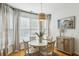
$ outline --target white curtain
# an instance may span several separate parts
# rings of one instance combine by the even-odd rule
[[[13,46],[14,42],[8,42],[14,38],[9,36],[12,36],[10,35],[14,33],[9,33],[11,32],[10,29],[10,25],[12,25],[8,23],[12,22],[9,20],[13,19],[11,15],[9,14],[11,13],[10,10],[9,6],[8,6],[5,4],[0,4],[0,22],[1,20],[0,25],[1,23],[0,28],[1,32],[0,30],[1,34],[0,32],[0,41],[1,45],[0,43],[0,49],[1,55],[7,55],[12,52],[13,52]],[[10,44],[11,43],[13,44]]]
[[[2,5],[0,3],[0,54],[1,56],[2,46]]]
[[[1,50],[1,55],[8,55],[6,54],[8,50],[7,46],[8,48],[8,42],[7,29],[7,8],[4,4],[0,4],[1,8],[0,11],[0,15],[1,19],[0,17],[1,23],[1,27],[2,31],[1,32],[1,37],[3,38],[0,39],[1,41],[1,45],[0,50],[1,48],[0,52]]]
[[[19,23],[19,11],[16,9],[14,9],[14,42],[15,42],[14,46],[14,50],[17,51],[19,50],[19,34],[18,29],[19,25],[18,21]]]
[[[20,47],[21,42],[19,42],[23,40],[21,37],[21,33],[24,33],[21,31],[19,31],[23,29],[23,27],[21,26],[25,26],[24,29],[24,31],[25,29],[27,33],[28,31],[26,30],[29,30],[28,36],[29,38],[32,34],[33,36],[35,32],[39,32],[40,29],[38,15],[37,14],[29,13],[22,11],[18,9],[13,8],[9,6],[6,4],[0,4],[0,55],[7,55],[13,52],[15,52],[19,50],[20,50],[21,45]],[[43,26],[46,30],[47,35],[50,36],[50,26],[49,28],[50,24],[51,15],[47,15],[46,17],[46,21],[44,26]],[[25,24],[25,25],[21,25],[23,24],[22,20],[23,18],[23,20]],[[28,41],[27,40],[26,37],[24,40]],[[27,25],[25,22],[25,21],[28,23]]]

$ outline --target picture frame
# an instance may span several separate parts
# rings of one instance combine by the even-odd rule
[[[58,28],[62,28],[71,29],[75,29],[75,16],[69,16],[71,17],[61,18],[63,19],[58,19]]]

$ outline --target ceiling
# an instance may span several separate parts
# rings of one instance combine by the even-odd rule
[[[69,10],[73,9],[74,6],[75,9],[79,8],[79,3],[44,3],[42,4],[43,8],[42,6],[43,13],[44,12],[48,14],[51,14],[51,12],[63,11],[64,10]],[[39,3],[8,3],[10,6],[20,9],[31,12],[38,13],[41,11],[41,4]]]
[[[17,8],[27,11],[37,13],[41,12],[41,4],[39,3],[7,3],[10,5],[16,8]],[[42,4],[42,12],[49,13],[52,11],[51,6],[51,4]]]

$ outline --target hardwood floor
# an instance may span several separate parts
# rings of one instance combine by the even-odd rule
[[[58,54],[60,56],[70,56],[68,55],[63,52],[59,51],[55,48],[54,52]]]
[[[24,56],[25,52],[24,54],[24,50],[21,50],[14,53],[12,53],[8,56]],[[64,53],[59,51],[58,51],[55,47],[54,52],[60,56],[68,56],[68,55]]]

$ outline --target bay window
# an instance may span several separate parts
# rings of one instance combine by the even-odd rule
[[[12,50],[17,50],[21,47],[23,47],[23,45],[19,47],[17,46],[21,45],[22,42],[23,44],[23,40],[28,41],[30,41],[30,37],[32,36],[36,36],[35,32],[39,33],[40,31],[40,22],[38,18],[38,15],[36,14],[29,13],[19,10],[15,8],[9,7],[9,6],[5,4],[4,3],[2,7],[2,4],[0,4],[0,56],[1,54],[1,50],[4,49],[6,50],[6,54],[7,52],[8,54],[12,52],[14,51]],[[45,30],[45,36],[48,36],[49,32],[48,29],[49,31],[49,24],[50,20],[47,20],[51,18],[46,18],[46,20],[41,23],[41,25],[44,32]],[[48,14],[47,16],[49,16]]]

